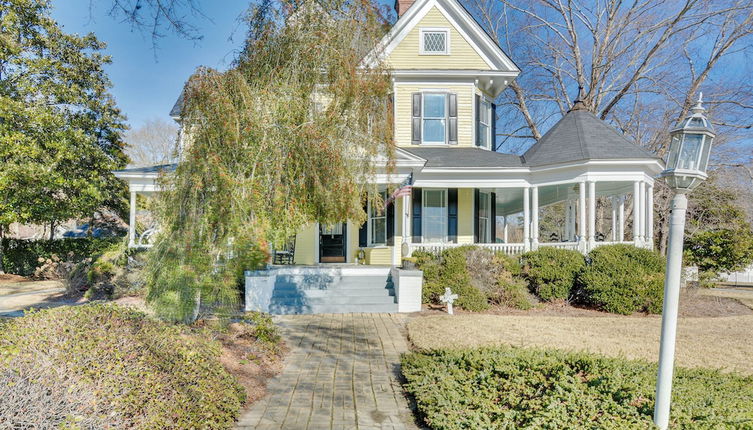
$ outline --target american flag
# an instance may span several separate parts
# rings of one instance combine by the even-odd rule
[[[385,202],[385,207],[391,204],[397,198],[411,195],[412,191],[412,174],[404,181],[400,185],[391,195]]]

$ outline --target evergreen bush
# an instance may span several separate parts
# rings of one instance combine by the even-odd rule
[[[616,358],[608,358],[593,354],[507,347],[437,351],[403,355],[401,369],[406,381],[404,387],[415,400],[418,411],[427,425],[434,430],[543,428],[550,429],[653,429],[652,422],[657,366],[646,362]],[[714,370],[677,368],[676,372],[670,424],[670,428],[733,429],[753,429],[753,377],[719,372]]]
[[[582,302],[608,312],[629,315],[634,312],[660,313],[662,308],[664,272],[666,263],[664,258],[653,251],[629,245],[620,244],[601,246],[591,251],[588,256],[588,264],[579,276],[578,281]]]
[[[24,276],[32,276],[37,268],[43,265],[46,261],[55,257],[65,261],[74,262],[79,262],[87,258],[93,257],[102,253],[113,245],[122,241],[124,239],[117,237],[111,238],[68,238],[49,240],[27,240],[7,238],[3,239],[3,250],[2,259],[4,272]]]
[[[0,335],[0,428],[23,428],[22,423],[33,423],[42,428],[113,428],[180,429],[195,428],[218,429],[232,428],[245,400],[245,391],[223,367],[219,361],[221,346],[207,335],[190,331],[182,326],[167,324],[130,309],[110,304],[93,304],[71,307],[60,307],[31,313],[7,323]]]
[[[584,257],[578,251],[562,249],[551,247],[541,247],[540,249],[526,253],[522,256],[523,264],[523,275],[528,282],[529,289],[542,300],[546,301],[563,300],[568,300],[572,298],[576,278],[585,265]]]

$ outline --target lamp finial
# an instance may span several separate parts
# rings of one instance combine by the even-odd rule
[[[703,93],[699,91],[699,97],[695,106],[692,107],[691,110],[694,114],[701,114],[705,112],[705,109],[702,104],[703,100],[702,101]]]

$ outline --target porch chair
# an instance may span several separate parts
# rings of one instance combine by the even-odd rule
[[[273,264],[285,264],[289,265],[293,264],[294,259],[295,245],[295,236],[293,236],[285,245],[282,249],[274,251],[273,260]]]

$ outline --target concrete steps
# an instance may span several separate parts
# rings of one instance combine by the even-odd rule
[[[276,277],[268,310],[273,314],[357,313],[397,312],[397,305],[389,268],[345,267],[288,267],[275,269]]]

